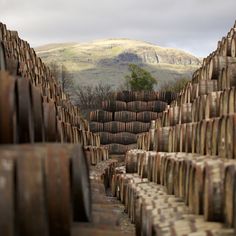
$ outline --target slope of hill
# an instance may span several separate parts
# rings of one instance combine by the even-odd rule
[[[128,73],[128,64],[133,63],[141,66],[152,74],[161,83],[172,79],[184,77],[190,77],[193,71],[197,69],[200,65],[200,60],[194,56],[181,50],[161,47],[145,42],[126,39],[110,39],[108,40],[101,40],[88,43],[74,43],[52,44],[39,47],[35,49],[38,55],[42,58],[45,63],[55,62],[66,66],[70,72],[73,79],[80,84],[96,84],[100,82],[108,83],[117,87],[124,82],[124,78]]]

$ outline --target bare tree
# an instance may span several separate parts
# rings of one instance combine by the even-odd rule
[[[61,84],[62,88],[62,90],[70,95],[73,93],[74,83],[72,77],[71,79],[68,70],[65,65],[61,64],[60,66],[59,64],[55,62],[52,62],[49,64],[48,65],[52,74],[57,81]]]
[[[111,85],[101,83],[95,86],[89,85],[87,85],[78,87],[78,88],[76,91],[76,103],[80,108],[85,110],[88,109],[97,109],[101,108],[101,105],[102,101],[107,100],[112,100],[114,96],[114,92]]]

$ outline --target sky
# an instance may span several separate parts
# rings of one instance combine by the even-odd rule
[[[32,47],[38,46],[50,43],[72,42],[76,42],[80,43],[103,39],[118,38],[124,38],[140,40],[166,47],[180,48],[197,56],[204,57],[217,48],[217,43],[230,29],[233,26],[236,19],[236,0],[66,0],[0,0],[0,22],[5,23],[10,30],[17,30],[21,38],[28,41]]]

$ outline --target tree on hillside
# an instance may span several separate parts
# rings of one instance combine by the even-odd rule
[[[159,91],[165,92],[166,91],[174,92],[175,93],[179,93],[190,80],[191,79],[185,78],[179,78],[181,79],[176,79],[169,81],[166,82],[162,84],[161,85],[159,89]]]
[[[137,65],[133,64],[129,64],[129,70],[131,73],[132,74],[128,75],[125,77],[127,82],[130,87],[130,89],[134,91],[149,90],[153,90],[154,85],[157,83],[156,79],[147,71]]]

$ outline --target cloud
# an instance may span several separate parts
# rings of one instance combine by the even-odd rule
[[[199,56],[205,56],[216,48],[217,41],[229,31],[235,21],[235,16],[236,0],[184,0],[180,1],[168,0],[148,0],[144,1],[130,0],[102,0],[98,1],[90,0],[49,0],[34,1],[30,0],[0,0],[0,21],[7,24],[8,28],[19,31],[20,36],[34,46],[55,42],[76,41],[81,42],[90,41],[103,38],[114,38],[118,37],[135,39],[147,41],[162,46],[167,46],[181,48],[189,51]]]

